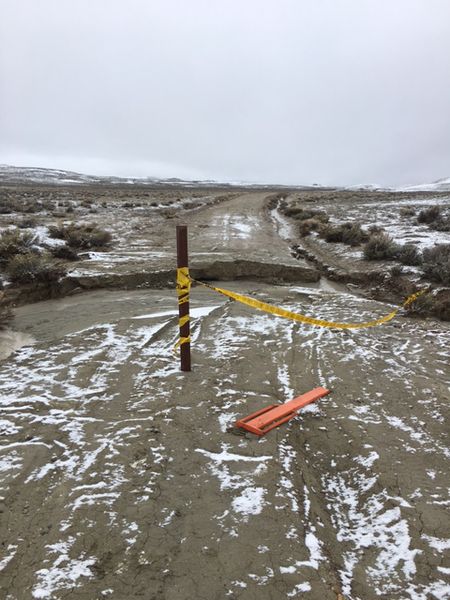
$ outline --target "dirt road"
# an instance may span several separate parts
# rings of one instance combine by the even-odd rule
[[[400,318],[383,327],[347,333],[309,327],[259,313],[202,289],[193,289],[193,372],[181,375],[172,348],[177,336],[176,302],[172,290],[102,291],[20,307],[14,327],[37,340],[0,364],[1,431],[1,526],[0,585],[2,597],[9,600],[38,598],[182,600],[277,600],[287,598],[369,600],[376,598],[424,600],[450,598],[450,565],[448,409],[450,394],[449,325]],[[193,261],[248,259],[296,267],[287,245],[263,209],[264,195],[251,194],[193,214],[189,219]],[[246,280],[225,285],[297,311],[336,320],[362,320],[385,313],[390,307],[336,290],[324,289],[322,282],[277,286]],[[333,393],[286,425],[260,439],[228,430],[234,420],[263,406],[287,400],[318,385],[331,386]],[[173,221],[159,231],[161,263],[170,264]]]
[[[168,221],[163,215],[154,214],[151,219],[130,215],[125,219],[117,211],[105,216],[108,226],[115,234],[115,244],[112,251],[97,252],[91,253],[91,260],[77,263],[72,272],[75,276],[88,275],[117,274],[166,271],[174,268],[175,224],[184,223],[189,224],[189,244],[192,267],[219,265],[216,269],[219,275],[233,269],[237,261],[251,261],[265,264],[268,273],[284,268],[296,272],[298,281],[313,281],[318,279],[318,274],[303,261],[294,259],[285,240],[276,233],[277,225],[266,210],[268,193],[255,192],[236,195],[230,199],[202,209],[183,213]]]

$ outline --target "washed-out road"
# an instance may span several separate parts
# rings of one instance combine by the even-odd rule
[[[0,362],[0,598],[7,600],[44,599],[181,600],[278,600],[297,597],[309,600],[450,599],[449,438],[448,424],[450,395],[449,324],[400,317],[381,327],[346,332],[303,325],[253,310],[203,288],[192,288],[192,373],[180,373],[173,347],[177,338],[177,307],[174,289],[101,290],[18,307],[13,328],[35,340]],[[265,194],[254,192],[182,216],[189,225],[192,265],[201,271],[220,261],[225,280],[220,285],[299,312],[338,321],[365,321],[392,309],[321,281],[311,267],[290,257],[285,224],[265,209]],[[302,411],[298,417],[261,438],[237,432],[233,421],[269,404],[284,402],[319,385],[330,388],[333,393]],[[140,245],[139,256],[150,262],[158,244],[157,268],[174,267],[173,220],[154,225],[156,234]],[[101,256],[95,269],[108,259]]]

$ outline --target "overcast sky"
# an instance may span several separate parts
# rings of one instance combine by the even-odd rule
[[[0,0],[0,163],[61,168],[96,174],[201,178],[288,183],[348,184],[375,183],[387,185],[424,182],[450,176],[450,0]]]

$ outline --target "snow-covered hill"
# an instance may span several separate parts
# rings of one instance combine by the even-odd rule
[[[4,164],[0,166],[0,182],[15,183],[30,183],[74,185],[79,184],[159,184],[199,184],[210,185],[214,183],[210,181],[194,182],[186,182],[176,178],[166,179],[161,179],[149,177],[143,178],[133,178],[110,176],[99,176],[82,174],[75,172],[56,169],[52,169],[35,167],[18,167]]]
[[[215,187],[231,187],[260,188],[287,187],[289,186],[238,182],[240,181],[227,182],[212,180],[184,180],[179,178],[133,177],[103,176],[88,175],[64,170],[35,167],[20,167],[0,164],[0,183],[24,184],[73,185],[89,184],[102,185],[147,185],[156,186]]]
[[[443,192],[450,191],[450,178],[443,178],[431,183],[420,184],[416,185],[404,186],[396,189],[399,191],[428,191]]]

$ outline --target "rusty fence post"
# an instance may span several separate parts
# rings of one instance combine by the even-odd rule
[[[178,287],[179,311],[179,315],[180,325],[179,329],[180,339],[180,361],[181,371],[191,371],[190,333],[189,310],[189,289],[182,291]],[[188,269],[188,250],[187,225],[177,225],[176,230],[177,258],[177,269]],[[179,280],[176,284],[179,285]]]

